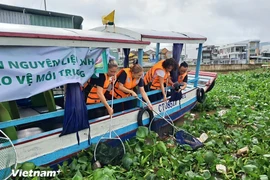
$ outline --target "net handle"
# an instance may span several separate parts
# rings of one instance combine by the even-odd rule
[[[177,129],[175,126],[164,117],[161,115],[159,115],[161,114],[157,112],[153,109],[152,111],[156,113],[154,114],[157,114],[159,116],[169,124],[175,128]],[[136,97],[137,99],[141,101],[141,102],[147,106],[148,106],[143,100],[138,97]]]
[[[113,76],[112,83],[112,96],[111,103],[111,107],[113,110],[113,106],[114,94],[114,86],[115,78],[117,77]],[[114,115],[110,115],[110,125],[109,129],[110,133],[110,139],[112,136],[112,116]]]
[[[166,80],[165,94],[165,98],[167,99],[168,86],[168,82],[169,76]],[[167,111],[166,107],[165,110],[164,109],[163,113],[164,118]]]
[[[9,141],[9,142],[12,147],[15,154],[15,158],[14,169],[18,168],[17,167],[17,153],[14,145],[9,137],[0,129],[0,133],[1,133],[6,137],[0,137],[1,138],[3,138]],[[12,174],[11,172],[10,175],[7,176],[4,180],[5,180],[9,179]],[[10,162],[10,157],[9,160]]]

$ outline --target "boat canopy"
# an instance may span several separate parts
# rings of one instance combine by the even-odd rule
[[[197,34],[189,33],[183,33],[172,31],[164,31],[150,30],[131,28],[125,28],[109,26],[102,26],[91,29],[89,30],[91,31],[108,32],[120,35],[125,35],[136,39],[137,40],[145,41],[149,41],[153,43],[174,43],[193,44],[198,44],[203,43],[208,39],[205,37]]]
[[[117,48],[131,48],[142,49],[151,43],[150,42],[141,40],[125,35],[108,32],[101,32],[93,31],[62,28],[45,27],[28,25],[11,24],[5,23],[0,23],[0,46],[59,46],[80,47],[84,47]]]

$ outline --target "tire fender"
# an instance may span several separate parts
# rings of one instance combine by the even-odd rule
[[[206,92],[210,92],[215,85],[215,79],[211,84],[206,91]]]
[[[197,93],[197,101],[201,103],[203,103],[205,101],[206,95],[205,97],[205,92],[203,88],[198,88],[197,91],[196,95]]]
[[[140,109],[137,116],[137,120],[138,126],[144,126],[148,127],[149,125],[150,124],[145,125],[143,124],[142,119],[143,115],[145,112],[149,114],[149,123],[153,118],[154,116],[152,111],[147,107]]]

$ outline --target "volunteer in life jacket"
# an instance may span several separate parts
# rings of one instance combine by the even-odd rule
[[[115,83],[114,90],[114,97],[118,99],[119,98],[123,98],[127,97],[131,95],[135,97],[137,97],[136,91],[135,93],[132,88],[138,87],[139,90],[143,98],[148,105],[149,109],[153,111],[153,108],[151,102],[148,97],[144,89],[143,79],[142,78],[143,72],[143,68],[138,64],[134,63],[130,68],[124,68],[120,70],[117,74],[117,79]],[[134,103],[127,101],[129,102],[124,103],[124,110],[130,109],[133,104]],[[112,94],[112,92],[109,93]]]
[[[150,68],[146,74],[145,73],[144,79],[145,89],[147,89],[147,91],[155,90],[159,90],[159,89],[163,92],[150,96],[150,98],[151,102],[156,101],[162,99],[162,94],[163,96],[163,101],[167,101],[164,84],[166,85],[168,79],[168,83],[174,84],[173,83],[170,78],[170,72],[175,69],[176,69],[178,65],[177,64],[173,58],[168,58],[170,59],[162,60],[158,61],[151,69]]]
[[[187,87],[188,75],[187,76],[188,64],[186,62],[182,62],[179,67],[178,69],[177,76],[177,81],[174,83],[169,85],[176,89],[175,85],[176,87],[177,85],[177,91],[179,92],[183,90]]]
[[[180,86],[179,90],[180,91],[184,90],[187,86],[188,76],[187,72],[188,68],[188,65],[185,61],[181,63],[178,69],[178,77],[177,82],[182,85]]]
[[[86,104],[94,104],[102,102],[104,105],[106,109],[102,108],[99,108],[96,112],[96,109],[94,114],[92,109],[91,112],[91,116],[90,114],[88,115],[92,117],[91,118],[99,117],[107,114],[106,111],[109,115],[113,115],[114,111],[107,102],[107,101],[104,94],[108,89],[111,84],[114,83],[115,79],[116,79],[115,76],[118,70],[118,65],[116,61],[114,60],[110,60],[108,64],[108,72],[104,74],[99,74],[99,78],[92,78],[87,81],[84,85],[83,89],[85,93],[86,97]],[[112,99],[107,99],[110,100]]]

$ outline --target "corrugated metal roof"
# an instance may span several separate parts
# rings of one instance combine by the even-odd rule
[[[1,10],[0,8],[0,22],[16,24],[25,24],[29,25],[30,23],[30,15],[28,14],[24,14],[22,17],[22,13],[15,12],[11,11]]]
[[[18,22],[13,24],[28,24],[28,20],[29,20],[30,21],[29,25],[33,22],[36,23],[32,25],[52,24],[52,27],[66,27],[71,28],[80,29],[83,21],[83,17],[75,15],[66,14],[48,11],[41,10],[22,7],[6,5],[4,4],[0,4],[0,11],[9,11],[14,13],[16,14],[9,14],[9,17],[2,17],[1,22],[11,23],[16,22]],[[30,15],[29,19],[28,19],[26,17],[27,21],[25,22],[21,20],[25,20],[24,16]],[[15,20],[9,20],[10,16],[16,17]],[[61,24],[61,22],[55,22],[57,21],[63,21],[63,23]],[[71,25],[73,21],[73,26],[69,26]],[[71,21],[68,24],[67,21]],[[64,26],[58,26],[62,24]],[[52,22],[47,22],[50,21]]]
[[[32,25],[37,25],[42,26],[55,27],[70,28],[74,28],[73,25],[72,20],[71,18],[61,17],[52,17],[36,15],[30,15],[31,26]]]

